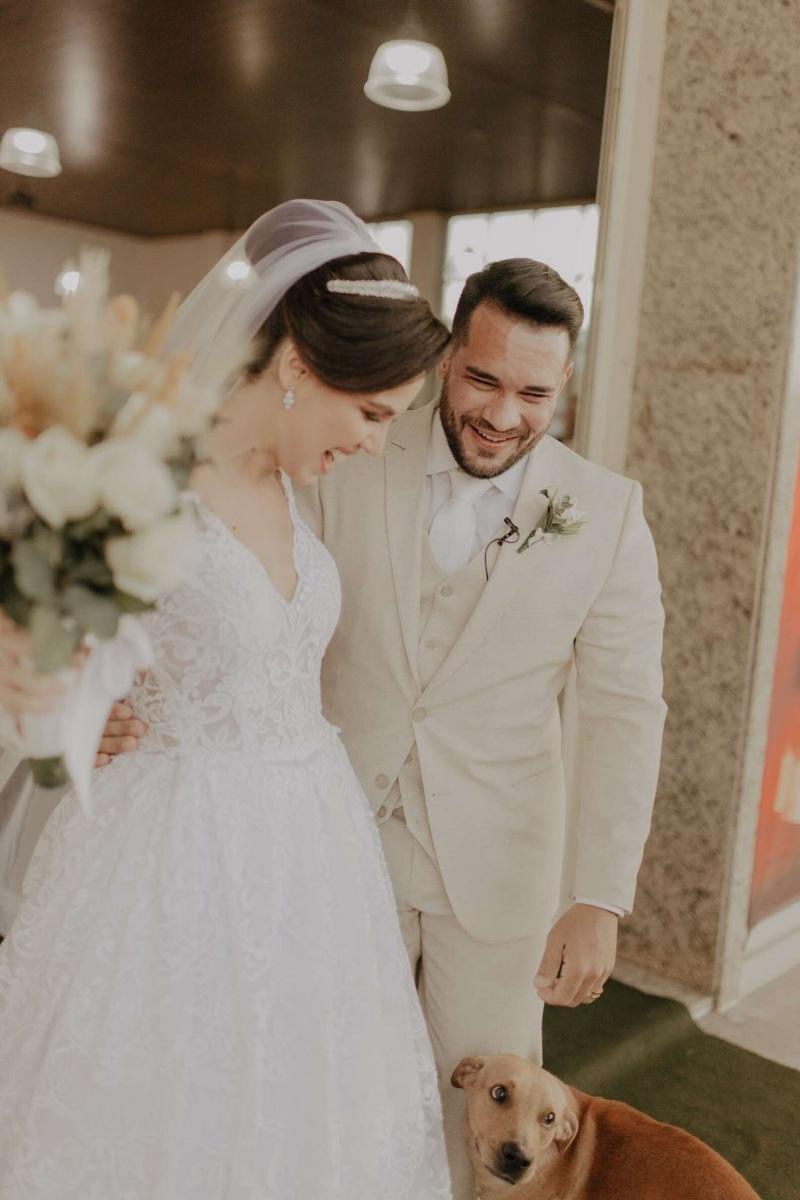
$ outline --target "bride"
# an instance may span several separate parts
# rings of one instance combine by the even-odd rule
[[[69,794],[57,807],[38,844],[26,878],[24,903],[0,953],[0,1199],[9,1200],[443,1200],[450,1196],[432,1055],[396,920],[393,899],[372,817],[335,730],[321,715],[319,677],[322,655],[339,617],[340,587],[331,557],[298,516],[290,480],[303,485],[359,449],[380,454],[391,418],[408,407],[448,337],[395,261],[379,252],[362,223],[340,204],[293,200],[263,215],[186,301],[173,329],[172,346],[190,352],[200,378],[212,343],[256,334],[253,364],[225,402],[193,484],[202,523],[200,564],[195,580],[167,599],[149,620],[156,664],[139,683],[132,702],[150,727],[137,756],[121,756],[96,776],[92,820]]]

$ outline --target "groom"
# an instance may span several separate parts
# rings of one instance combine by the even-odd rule
[[[643,516],[640,486],[588,462],[546,435],[558,396],[572,373],[572,353],[584,314],[577,294],[552,269],[531,260],[515,259],[490,265],[467,281],[455,318],[452,342],[441,368],[440,405],[408,412],[391,427],[384,458],[356,455],[300,498],[305,511],[338,563],[343,589],[342,619],[325,659],[322,691],[326,715],[337,725],[377,818],[408,952],[415,968],[440,1074],[455,1200],[473,1200],[474,1186],[462,1140],[463,1094],[448,1085],[454,1066],[466,1055],[505,1052],[541,1059],[541,1003],[576,1005],[598,996],[614,964],[618,917],[630,911],[654,796],[664,715],[660,663],[663,618],[654,547]],[[557,920],[566,816],[559,701],[572,665],[576,666],[581,732],[575,825],[569,832],[576,849],[571,905]],[[546,489],[573,499],[570,534],[538,536],[518,554],[530,532],[549,523]]]
[[[654,546],[644,519],[640,486],[584,460],[546,435],[559,394],[572,374],[572,353],[584,314],[577,294],[551,268],[529,259],[493,263],[467,281],[455,316],[452,342],[441,368],[440,404],[406,413],[391,427],[384,459],[358,454],[304,495],[305,511],[338,563],[343,589],[342,619],[326,656],[322,677],[325,713],[342,731],[345,745],[375,812],[441,1076],[446,1131],[456,1200],[472,1200],[474,1190],[463,1146],[462,1093],[449,1087],[450,1074],[463,1055],[507,1052],[541,1059],[541,1002],[570,1005],[592,1001],[614,965],[618,917],[630,911],[655,791],[664,714],[660,660],[663,619]],[[581,731],[572,905],[556,923],[566,817],[558,698],[575,663]],[[517,554],[527,535],[547,519],[546,488],[571,497],[586,521],[570,534],[539,539]]]

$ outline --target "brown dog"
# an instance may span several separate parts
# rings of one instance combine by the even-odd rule
[[[539,1066],[512,1055],[463,1059],[453,1072],[451,1083],[467,1092],[466,1131],[480,1200],[759,1200],[749,1184],[717,1153],[686,1131],[655,1120],[625,1104],[590,1096],[567,1086]]]

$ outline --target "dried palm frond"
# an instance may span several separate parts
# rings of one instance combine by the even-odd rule
[[[173,292],[160,316],[150,330],[144,343],[141,348],[145,355],[154,356],[160,353],[182,298],[180,292]]]

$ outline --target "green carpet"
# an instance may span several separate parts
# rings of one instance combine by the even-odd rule
[[[682,1127],[712,1146],[738,1169],[764,1200],[800,1200],[800,1073],[701,1032],[682,1005],[610,981],[600,1002],[574,1009],[546,1007],[544,1025],[544,1064],[551,1072],[583,1091],[626,1102],[660,1120]]]

